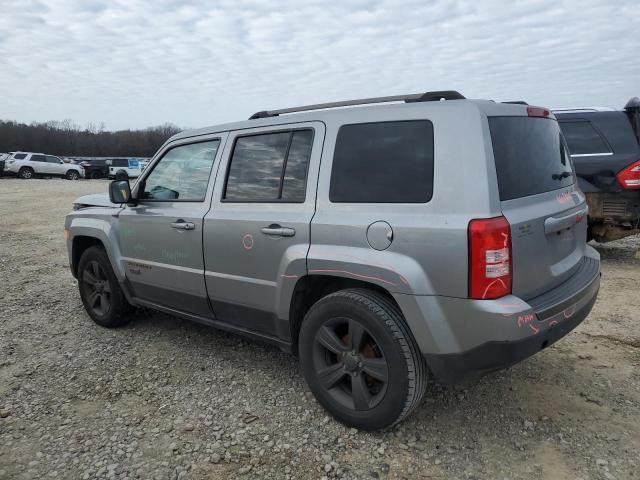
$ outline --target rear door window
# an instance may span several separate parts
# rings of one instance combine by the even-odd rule
[[[580,121],[576,122],[561,122],[560,125],[563,133],[568,145],[571,156],[603,155],[608,155],[612,154],[612,150],[606,141],[602,136],[589,121]]]
[[[30,161],[35,162],[46,162],[46,158],[45,155],[37,155],[35,154],[31,156]]]
[[[313,141],[313,131],[309,129],[288,131],[242,136],[236,140],[231,158],[223,200],[238,202],[282,202],[301,203],[305,201],[307,173]]]
[[[426,120],[370,123],[347,125],[342,126],[338,132],[331,174],[330,201],[336,203],[426,203],[431,199],[433,192],[434,151],[433,146],[433,124]]]
[[[493,147],[500,197],[502,201],[534,195],[570,186],[574,183],[573,167],[558,124],[555,120],[540,118],[510,116],[512,117],[489,117],[489,124]]]

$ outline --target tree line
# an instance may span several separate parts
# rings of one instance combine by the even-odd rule
[[[134,156],[139,157],[151,157],[162,144],[171,136],[182,130],[171,123],[139,130],[105,131],[104,124],[98,125],[90,124],[83,128],[69,120],[57,121],[52,121],[41,123],[35,122],[28,124],[0,120],[0,152],[21,151],[30,151],[62,156],[88,156],[103,157],[107,156],[122,157]]]

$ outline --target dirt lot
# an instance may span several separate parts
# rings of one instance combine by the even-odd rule
[[[416,413],[392,431],[370,434],[348,429],[330,419],[308,393],[295,360],[277,349],[157,313],[141,311],[136,321],[123,329],[107,330],[96,326],[85,314],[68,267],[63,234],[63,218],[77,195],[106,191],[106,181],[21,180],[1,178],[0,183],[0,478],[129,478],[192,479],[215,478],[327,478],[530,479],[640,479],[640,260],[634,256],[640,248],[640,237],[597,246],[602,256],[603,283],[598,301],[590,317],[567,338],[514,368],[456,388],[433,387]]]

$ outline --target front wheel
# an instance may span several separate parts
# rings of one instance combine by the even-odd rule
[[[69,180],[78,180],[80,176],[79,173],[75,170],[68,170],[66,174],[66,178]]]
[[[428,370],[411,333],[398,307],[387,298],[379,293],[363,289],[347,289],[326,296],[313,305],[302,323],[299,341],[299,351],[301,367],[306,380],[319,403],[337,419],[347,425],[365,430],[374,430],[389,427],[399,422],[413,411],[423,396],[428,379]]]
[[[106,252],[101,247],[90,247],[81,256],[78,268],[78,285],[82,301],[89,316],[98,324],[104,327],[111,328],[123,325],[130,321],[130,307],[117,281]]]

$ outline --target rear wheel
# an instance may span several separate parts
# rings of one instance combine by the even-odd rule
[[[93,170],[92,172],[91,170],[90,177],[92,179],[98,179],[102,178],[101,172],[97,170]]]
[[[78,268],[78,282],[81,298],[85,308],[90,317],[99,325],[110,328],[121,326],[129,322],[130,318],[129,314],[131,309],[119,285],[105,251],[99,247],[90,247],[82,254]]]
[[[301,327],[299,342],[300,361],[304,376],[316,398],[336,419],[348,425],[366,430],[374,430],[389,427],[399,422],[413,411],[423,396],[428,378],[428,369],[398,307],[387,298],[379,293],[363,289],[348,289],[331,294],[318,301],[307,314]]]
[[[78,180],[80,176],[79,173],[75,170],[68,170],[66,174],[66,178],[69,180]]]
[[[23,167],[19,170],[18,174],[19,178],[24,179],[29,179],[33,178],[35,174],[32,168],[28,167]]]

